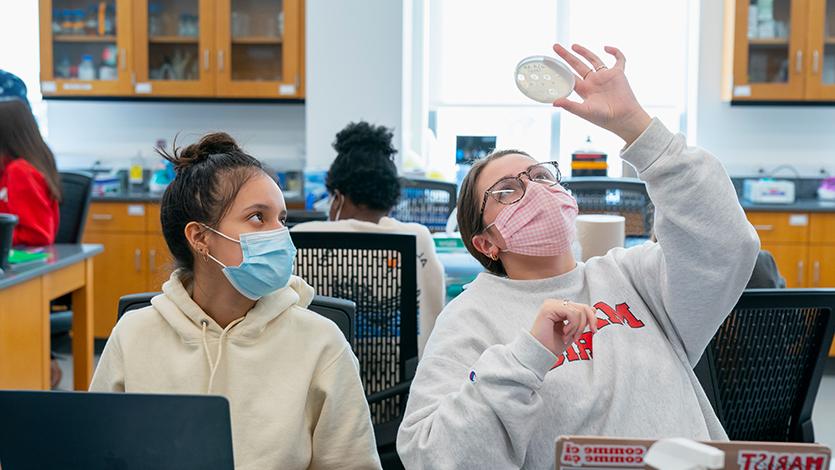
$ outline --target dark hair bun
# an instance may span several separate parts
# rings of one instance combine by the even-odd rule
[[[383,126],[378,126],[372,125],[364,121],[354,123],[350,123],[336,135],[336,139],[332,147],[340,154],[345,154],[364,155],[373,158],[377,158],[381,157],[389,159],[397,152],[392,145],[393,134],[391,130]]]
[[[173,147],[173,151],[170,155],[164,151],[157,150],[164,158],[173,163],[176,171],[180,171],[206,160],[212,155],[217,154],[226,154],[242,152],[235,139],[225,132],[217,132],[204,135],[199,141],[186,147],[181,149],[176,147],[176,138]]]

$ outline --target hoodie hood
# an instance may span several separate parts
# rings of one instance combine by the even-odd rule
[[[163,285],[163,294],[154,297],[151,302],[154,307],[185,342],[201,342],[202,332],[204,321],[211,336],[219,336],[224,330],[192,300],[190,286],[184,286],[181,280],[181,271],[177,269]],[[292,276],[287,286],[259,299],[254,306],[237,325],[226,334],[230,340],[254,341],[261,335],[269,324],[292,306],[307,308],[313,300],[314,289],[298,276]]]

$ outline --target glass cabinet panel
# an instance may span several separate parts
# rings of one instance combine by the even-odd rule
[[[823,53],[821,58],[822,62],[821,67],[821,79],[824,85],[835,85],[835,0],[826,0],[825,13],[822,19],[824,22],[824,44]]]
[[[160,80],[183,81],[200,79],[200,52],[199,45],[200,29],[199,0],[152,0],[148,5],[148,22],[147,27],[148,47],[147,75],[150,80]]]
[[[229,64],[232,81],[282,81],[284,33],[284,6],[282,0],[232,0],[230,17],[231,45]]]
[[[117,16],[119,12],[114,1],[77,0],[55,0],[52,4],[52,41],[54,78],[58,79],[116,81],[119,77],[119,62],[124,60],[124,52],[117,47]]]
[[[790,47],[792,0],[750,0],[748,15],[748,75],[749,83],[785,83],[789,81]]]

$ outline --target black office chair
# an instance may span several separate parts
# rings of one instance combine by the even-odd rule
[[[93,182],[93,174],[78,172],[60,172],[62,200],[59,206],[59,225],[55,243],[77,244],[81,242],[90,204]],[[57,337],[67,334],[72,328],[72,314],[70,300],[70,296],[65,296],[52,302],[53,311],[50,317],[50,323],[51,335]]]
[[[350,344],[354,338],[354,322],[356,307],[355,303],[348,300],[316,295],[313,299],[308,309],[334,322],[343,334]],[[122,296],[119,300],[118,306],[117,321],[128,311],[135,310],[149,306],[153,297],[160,294],[158,291],[151,293],[141,293]]]
[[[835,289],[753,289],[745,291],[729,316],[720,327],[694,370],[730,439],[749,441],[815,442],[811,416],[835,328]]]
[[[305,232],[290,232],[297,250],[295,272],[322,294],[353,300],[357,304],[356,335],[353,346],[360,363],[360,369],[374,425],[378,449],[384,468],[402,468],[395,448],[396,434],[404,412],[409,389],[417,364],[417,286],[416,239],[414,235],[363,233]]]
[[[625,232],[627,240],[626,246],[644,241],[651,238],[654,220],[654,206],[648,195],[644,181],[634,178],[584,177],[576,177],[563,180],[561,184],[570,191],[577,201],[580,214],[603,214],[620,215],[625,218]]]
[[[400,200],[391,213],[391,217],[403,222],[412,222],[424,225],[432,232],[445,232],[447,221],[457,202],[456,195],[457,191],[455,183],[430,180],[401,178],[401,195]]]

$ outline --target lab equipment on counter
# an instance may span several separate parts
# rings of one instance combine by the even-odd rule
[[[517,64],[515,74],[515,82],[518,89],[526,96],[538,102],[549,104],[558,99],[565,98],[572,93],[575,83],[574,73],[563,63],[551,57],[545,56],[532,56],[524,59]]]
[[[591,137],[587,136],[585,148],[577,150],[572,154],[571,173],[571,177],[600,176],[607,176],[608,166],[606,153],[593,148],[592,144]]]
[[[326,171],[305,171],[304,176],[305,209],[310,210],[316,209],[317,202],[328,199],[328,193],[325,184],[325,180],[327,173]]]
[[[94,196],[102,197],[103,196],[118,194],[122,192],[122,180],[116,172],[107,172],[109,173],[97,174],[95,175],[93,183],[93,188],[92,192]]]
[[[823,179],[817,191],[818,197],[821,200],[831,201],[835,201],[835,177],[830,177]]]
[[[745,179],[743,185],[743,197],[747,200],[753,203],[772,204],[791,204],[795,202],[795,186],[794,182],[787,180],[777,180],[769,178],[762,178],[758,179]]]

